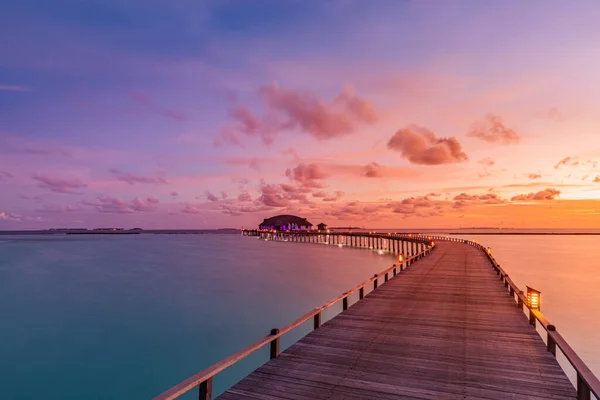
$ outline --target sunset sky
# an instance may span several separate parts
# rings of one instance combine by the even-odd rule
[[[66,227],[208,228],[254,226],[266,217],[287,212],[309,218],[311,222],[379,228],[451,228],[481,226],[512,228],[588,228],[600,226],[600,9],[599,1],[458,1],[242,0],[10,0],[3,2],[0,27],[0,229],[28,229]]]

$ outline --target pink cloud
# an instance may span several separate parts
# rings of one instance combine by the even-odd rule
[[[286,119],[282,126],[286,128],[297,128],[321,140],[345,135],[354,132],[359,124],[374,124],[377,119],[374,108],[368,101],[358,98],[351,90],[345,89],[331,102],[325,102],[321,100],[313,93],[306,91],[297,91],[286,89],[275,83],[271,84],[260,89],[266,104],[272,111],[278,112]]]
[[[596,176],[594,180],[592,181],[595,183],[600,183],[600,176]]]
[[[202,211],[198,208],[190,205],[186,205],[182,211],[183,213],[192,214],[198,214]]]
[[[0,212],[0,220],[13,221],[21,221],[21,216],[17,214],[13,213],[5,212]]]
[[[300,163],[296,168],[286,170],[286,176],[292,180],[298,183],[304,187],[311,188],[322,188],[326,186],[319,181],[323,179],[327,178],[327,174],[323,171],[319,165],[313,163],[309,164]]]
[[[238,195],[238,201],[243,202],[248,202],[252,201],[252,198],[249,193],[244,191]]]
[[[373,162],[368,164],[364,167],[364,176],[372,178],[379,177],[383,177],[380,164],[376,163],[377,162]]]
[[[503,118],[493,114],[488,114],[483,121],[477,121],[472,125],[470,130],[467,134],[467,136],[475,137],[490,143],[511,144],[518,143],[520,139],[519,135],[512,129],[508,128],[504,125]]]
[[[170,191],[170,195],[174,198],[177,198],[179,195],[180,194],[176,191],[172,191],[171,193]]]
[[[542,175],[537,173],[532,173],[528,175],[528,178],[532,180],[539,179],[543,176]]]
[[[453,198],[454,202],[460,202],[454,204],[462,206],[468,204],[467,202],[480,202],[486,204],[502,204],[506,202],[504,199],[500,198],[497,194],[493,193],[488,193],[481,195],[470,195],[466,193],[461,193]]]
[[[96,202],[86,201],[81,202],[83,205],[90,206],[103,213],[125,213],[153,211],[157,209],[157,205],[159,200],[153,197],[148,197],[144,199],[137,197],[130,202],[125,201],[119,198],[104,196],[98,196]]]
[[[412,163],[426,165],[436,165],[462,162],[467,160],[468,156],[462,151],[462,147],[456,138],[452,137],[448,138],[438,138],[432,131],[416,125],[412,125],[396,132],[388,142],[387,147],[392,150],[400,152],[403,157],[407,159]]]
[[[149,111],[155,114],[179,121],[186,121],[190,118],[182,111],[173,109],[164,108],[156,104],[148,95],[137,90],[132,90],[130,96],[134,101],[143,106]]]
[[[115,169],[111,169],[110,172],[116,176],[117,180],[125,182],[131,185],[135,185],[136,183],[149,184],[167,184],[167,182],[164,178],[160,177],[151,177],[139,175],[128,173]]]
[[[71,194],[82,194],[78,189],[83,189],[88,186],[77,179],[67,179],[53,176],[43,175],[34,175],[33,179],[38,181],[40,187],[44,188],[56,193]]]
[[[212,193],[208,191],[205,191],[206,198],[210,201],[212,202],[216,202],[219,201],[219,197]]]
[[[579,161],[576,161],[576,159],[571,157],[565,157],[557,163],[554,167],[554,169],[558,169],[561,166],[577,166],[579,165]]]
[[[277,82],[260,88],[259,93],[264,103],[266,110],[265,115],[257,116],[249,107],[241,106],[235,108],[230,111],[231,123],[221,128],[221,138],[214,144],[219,145],[223,142],[244,147],[239,135],[259,137],[266,146],[272,144],[279,133],[288,130],[295,129],[308,134],[319,140],[323,140],[350,134],[356,131],[360,125],[372,125],[378,120],[373,104],[356,96],[352,90],[348,88],[343,89],[332,101],[324,101],[315,94],[308,91],[298,91],[281,87]]]
[[[485,166],[492,166],[496,163],[490,158],[485,158],[480,160],[477,162]]]
[[[553,200],[560,195],[561,191],[556,189],[550,188],[534,193],[524,194],[518,195],[511,198],[511,201],[518,201],[539,200]]]

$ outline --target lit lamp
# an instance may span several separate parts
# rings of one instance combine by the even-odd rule
[[[541,292],[532,288],[528,286],[527,287],[527,303],[529,308],[535,310],[540,310],[540,308]]]
[[[401,265],[404,261],[404,256],[401,254],[399,254],[398,257],[398,261]]]
[[[488,247],[486,251],[488,255],[491,255],[491,247]]]
[[[431,241],[430,245],[433,246],[435,245],[435,242],[433,241]]]

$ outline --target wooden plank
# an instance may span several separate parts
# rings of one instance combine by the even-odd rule
[[[488,256],[478,249],[460,242],[441,242],[436,242],[436,251],[418,261],[339,315],[333,318],[239,382],[220,397],[225,400],[248,398],[281,399],[488,399],[576,399],[576,391],[525,315],[516,306],[504,282],[499,279]]]

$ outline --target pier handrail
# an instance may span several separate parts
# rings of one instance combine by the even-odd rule
[[[465,240],[465,243],[469,244],[483,251],[489,259],[493,267],[509,291],[512,297],[520,308],[524,306],[529,310],[529,316],[530,324],[534,325],[538,320],[547,334],[546,342],[548,351],[556,358],[556,347],[558,347],[577,373],[577,398],[580,400],[590,400],[590,391],[598,399],[600,399],[600,381],[562,336],[543,314],[537,309],[532,308],[528,303],[526,295],[518,287],[491,254],[486,247],[473,241]],[[441,238],[436,236],[436,240],[444,240]]]
[[[313,318],[314,322],[314,329],[320,328],[321,322],[321,313],[343,300],[343,310],[348,309],[348,296],[359,291],[359,301],[364,298],[364,289],[368,284],[374,283],[373,291],[377,288],[379,278],[384,277],[384,282],[388,281],[388,274],[392,271],[395,277],[397,269],[403,271],[405,263],[407,267],[428,254],[435,248],[435,243],[424,250],[408,258],[401,264],[395,264],[325,303],[279,329],[272,329],[271,334],[262,338],[188,378],[157,396],[152,400],[168,400],[177,398],[195,387],[200,386],[200,399],[211,399],[212,389],[212,378],[219,373],[258,350],[269,344],[271,345],[271,359],[276,357],[279,352],[279,338],[289,332]]]

